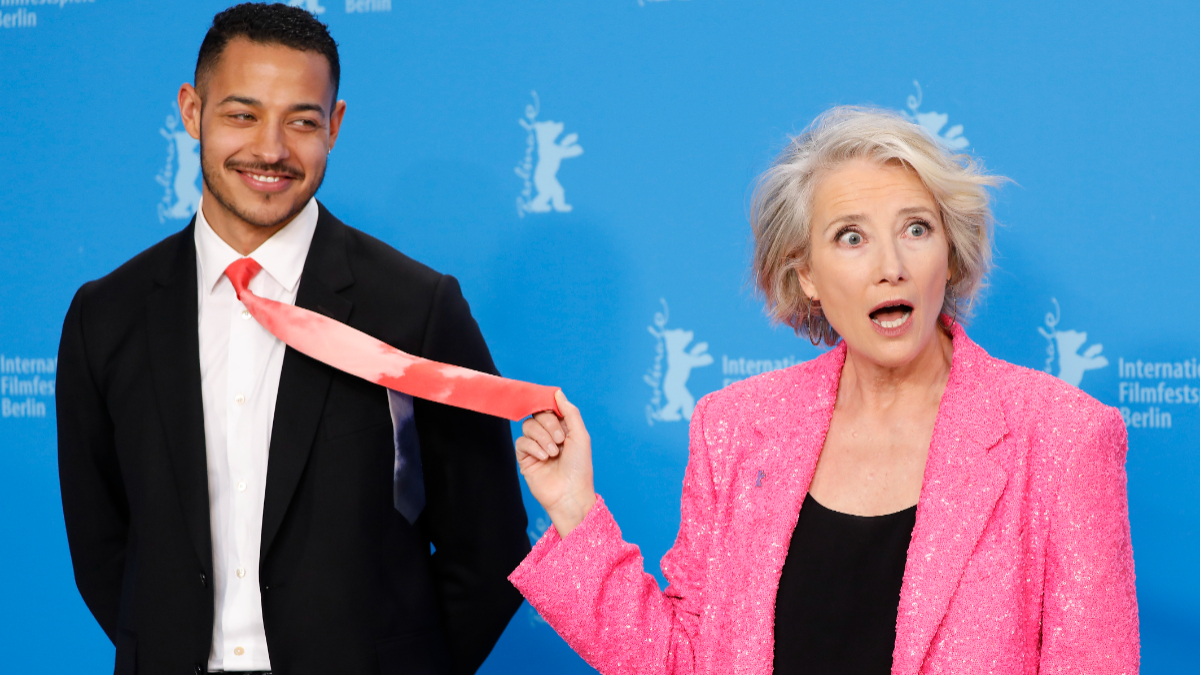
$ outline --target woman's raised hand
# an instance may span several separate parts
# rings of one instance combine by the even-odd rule
[[[578,409],[568,401],[562,391],[557,391],[556,401],[563,414],[562,420],[552,412],[540,412],[523,423],[523,435],[515,444],[518,463],[532,494],[546,510],[560,536],[565,538],[584,518],[597,500],[594,490],[590,438]]]

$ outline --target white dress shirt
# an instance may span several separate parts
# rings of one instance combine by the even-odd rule
[[[200,360],[209,493],[215,608],[212,647],[208,664],[209,671],[265,671],[271,669],[262,614],[259,578],[260,542],[270,440],[280,378],[286,346],[257,323],[241,303],[223,270],[242,256],[219,237],[205,219],[202,203],[196,214],[195,241],[197,260]],[[255,295],[294,305],[300,278],[317,223],[318,207],[314,197],[292,221],[250,254],[263,268],[248,286]]]

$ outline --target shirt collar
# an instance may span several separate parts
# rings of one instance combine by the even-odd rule
[[[314,196],[295,218],[262,244],[248,256],[256,260],[272,278],[290,293],[295,291],[300,278],[316,226],[319,212],[317,202]],[[243,257],[216,234],[205,218],[202,202],[196,211],[195,242],[203,292],[211,293],[224,276],[225,269],[235,261]]]

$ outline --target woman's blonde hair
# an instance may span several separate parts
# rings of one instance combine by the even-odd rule
[[[818,307],[814,307],[802,289],[796,271],[807,269],[810,262],[813,188],[823,174],[849,160],[868,159],[882,163],[898,162],[913,170],[937,202],[948,240],[950,278],[942,311],[961,319],[968,316],[991,265],[991,234],[993,223],[988,189],[1007,179],[986,173],[980,163],[966,154],[954,154],[937,138],[892,110],[840,105],[821,114],[779,154],[770,169],[759,178],[753,195],[750,221],[755,239],[753,268],[756,287],[765,297],[767,315],[817,342],[834,345],[839,337]]]

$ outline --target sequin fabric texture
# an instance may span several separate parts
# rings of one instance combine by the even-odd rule
[[[984,674],[1084,673],[1094,675],[1138,673],[1138,620],[1124,468],[1127,435],[1118,412],[1051,376],[991,358],[955,325],[951,374],[938,412],[901,591],[892,672],[897,675],[924,673]],[[691,420],[689,461],[684,480],[679,534],[661,564],[670,586],[663,592],[646,572],[639,548],[626,542],[602,498],[565,540],[552,526],[510,578],[532,605],[585,660],[606,675],[641,673],[766,675],[773,669],[775,596],[793,530],[830,423],[845,352],[844,344],[812,361],[740,382],[702,398]]]

